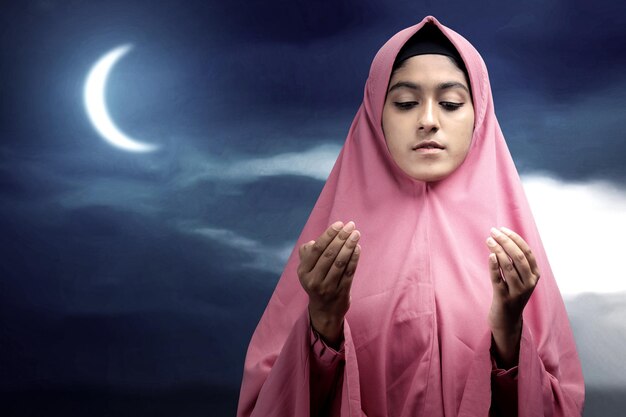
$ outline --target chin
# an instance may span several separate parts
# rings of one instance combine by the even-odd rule
[[[450,173],[436,173],[438,174],[432,173],[409,173],[410,176],[415,179],[420,181],[429,182],[434,182],[442,180],[449,176]]]

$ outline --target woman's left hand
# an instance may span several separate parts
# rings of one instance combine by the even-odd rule
[[[491,253],[489,259],[493,291],[493,297],[489,320],[496,347],[505,363],[517,362],[516,358],[521,332],[523,310],[534,290],[540,277],[540,273],[534,256],[528,244],[516,233],[502,226],[499,230],[492,227],[490,236],[486,242]]]

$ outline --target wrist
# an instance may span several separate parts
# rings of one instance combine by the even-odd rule
[[[334,348],[338,347],[343,339],[343,324],[344,318],[336,315],[323,312],[313,309],[309,305],[309,314],[311,325],[316,332],[320,335],[325,343]]]
[[[492,352],[498,366],[504,369],[512,368],[518,364],[520,344],[521,342],[522,322],[520,318],[520,321],[504,328],[492,328]]]
[[[492,333],[502,339],[514,339],[518,337],[521,333],[522,327],[522,319],[521,317],[514,320],[508,320],[503,324],[496,326],[492,325],[491,327]]]

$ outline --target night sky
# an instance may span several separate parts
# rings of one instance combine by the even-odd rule
[[[77,1],[0,1],[0,415],[5,416],[234,416],[247,344],[340,150],[361,101],[372,58],[389,37],[430,14],[468,39],[480,52],[488,67],[498,119],[525,186],[553,269],[565,299],[583,364],[587,388],[586,417],[622,415],[626,402],[626,277],[622,264],[626,218],[626,5],[620,2],[546,1],[513,2],[419,1]],[[132,43],[133,49],[116,63],[106,83],[106,106],[117,127],[129,137],[161,147],[153,153],[128,152],[105,141],[88,118],[83,98],[86,77],[96,62],[113,48]]]

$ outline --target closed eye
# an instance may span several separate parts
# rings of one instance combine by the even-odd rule
[[[440,104],[445,110],[450,111],[455,111],[462,107],[464,103],[442,102]],[[398,109],[403,110],[409,110],[419,103],[415,101],[411,101],[409,102],[394,102],[394,104]]]
[[[414,105],[418,104],[417,102],[413,101],[411,102],[394,102],[395,106],[401,110],[407,110],[411,109]]]
[[[457,110],[464,105],[463,104],[463,103],[442,102],[441,104],[446,110],[453,111]]]

